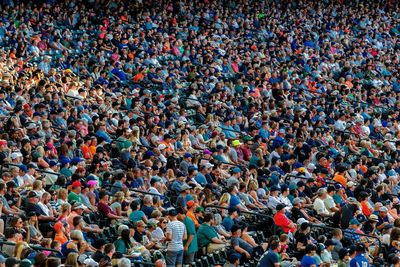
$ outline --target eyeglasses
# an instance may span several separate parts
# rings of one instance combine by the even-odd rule
[[[166,221],[161,222],[165,224],[169,222]]]

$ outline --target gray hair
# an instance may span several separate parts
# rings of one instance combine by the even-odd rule
[[[120,259],[118,263],[118,267],[130,267],[131,265],[131,261],[127,258],[124,258]]]

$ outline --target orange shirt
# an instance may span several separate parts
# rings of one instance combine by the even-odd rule
[[[92,154],[89,147],[86,145],[85,145],[81,148],[83,149],[81,149],[85,159],[88,159],[92,158]]]
[[[337,174],[336,173],[333,179],[333,181],[334,181],[341,184],[342,185],[346,188],[347,182],[346,178],[343,175]]]
[[[54,239],[55,241],[59,241],[62,244],[66,243],[67,241],[68,243],[68,239],[63,232],[59,232],[61,233],[56,233]]]
[[[369,202],[368,204],[368,200],[365,200],[361,202],[361,206],[363,214],[367,217],[369,217],[372,213],[370,207],[371,209]]]
[[[200,224],[199,223],[194,213],[192,212],[194,211],[188,211],[186,214],[189,218],[193,220],[194,223],[196,228],[198,228]]]

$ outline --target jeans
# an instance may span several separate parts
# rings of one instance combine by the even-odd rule
[[[181,251],[167,251],[166,254],[166,261],[167,267],[174,267],[178,265],[182,265],[183,259],[183,250],[179,250]]]
[[[185,252],[184,259],[184,264],[190,264],[194,261],[195,255],[195,253],[186,254]]]

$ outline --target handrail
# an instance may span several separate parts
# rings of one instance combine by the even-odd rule
[[[379,253],[382,247],[382,243],[379,237],[374,236],[360,233],[354,232],[352,232],[346,229],[341,229],[343,233],[347,233],[356,235],[363,236],[369,238],[376,239],[378,241],[379,247]],[[310,227],[315,227],[324,229],[328,230],[332,230],[336,229],[336,228],[328,226],[323,225],[319,225],[310,223]]]
[[[237,167],[239,165],[237,164],[229,163],[229,162],[227,163],[217,159],[213,158],[210,158],[215,161],[216,161],[221,164],[224,164]],[[211,159],[201,158],[199,159],[202,160],[209,160]]]
[[[49,251],[57,253],[59,253],[61,252],[55,249],[47,248],[40,246],[29,244],[29,247],[35,250],[45,251]],[[16,243],[12,242],[4,241],[0,240],[0,245],[5,245],[16,246]]]
[[[284,180],[286,184],[286,180],[287,181],[289,177],[293,177],[295,178],[307,180],[311,178],[314,178],[312,177],[305,177],[291,174],[287,174]],[[337,183],[330,181],[322,180],[327,184],[333,184],[333,185],[337,184]]]
[[[247,211],[242,211],[241,209],[240,213],[244,213],[246,214],[258,216],[271,219],[273,220],[274,218],[272,216],[265,214],[263,214],[255,212]],[[213,205],[209,204],[211,205],[206,205],[205,208],[210,208],[223,209],[227,210],[230,208],[216,205]]]
[[[154,263],[141,261],[130,261],[133,267],[135,263],[136,264],[137,264],[149,266],[156,266]]]
[[[149,195],[161,197],[167,198],[167,196],[160,194],[148,192],[140,190],[134,189],[127,187],[130,192],[140,193],[145,195]],[[106,185],[103,185],[104,188],[120,188],[120,189],[124,188],[124,187],[112,185],[110,184]]]
[[[58,176],[62,175],[61,173],[57,172],[52,172],[44,170],[38,169],[40,168],[35,168],[35,170],[41,173],[45,173],[54,175]],[[20,166],[19,164],[9,163],[3,163],[2,166],[8,165],[9,166],[19,167]]]

